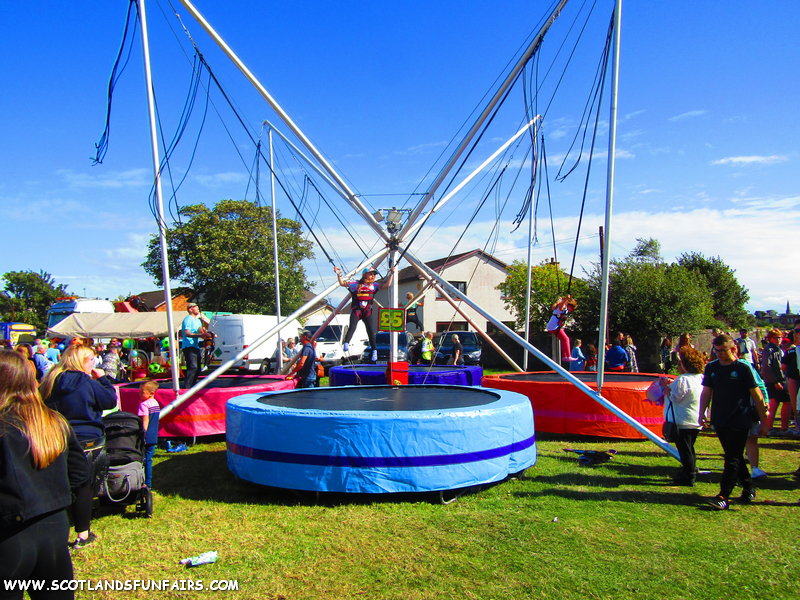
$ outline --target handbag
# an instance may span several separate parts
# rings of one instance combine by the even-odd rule
[[[675,443],[679,440],[678,430],[678,426],[675,419],[673,404],[670,400],[669,409],[668,409],[672,414],[672,422],[666,419],[662,426],[662,436],[668,443]]]

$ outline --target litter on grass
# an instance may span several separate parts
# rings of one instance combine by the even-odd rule
[[[190,567],[194,567],[206,564],[210,564],[216,562],[218,555],[218,551],[209,551],[197,556],[187,558],[180,560],[180,564]]]

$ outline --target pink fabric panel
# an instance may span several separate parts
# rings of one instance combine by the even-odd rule
[[[295,379],[287,380],[280,376],[249,376],[253,381],[251,385],[233,387],[215,388],[213,383],[159,422],[159,437],[186,437],[225,434],[225,404],[229,398],[246,394],[295,389],[297,383]],[[136,414],[140,403],[137,387],[119,388],[118,392],[120,397],[122,410]],[[158,389],[155,397],[161,407],[168,405],[176,398],[173,389]]]

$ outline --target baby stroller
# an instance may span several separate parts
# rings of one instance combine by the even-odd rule
[[[135,504],[137,513],[144,512],[148,518],[153,514],[152,492],[145,485],[144,466],[145,444],[145,433],[141,417],[131,413],[118,411],[104,417],[108,471],[100,485],[99,496],[104,503],[125,507]]]

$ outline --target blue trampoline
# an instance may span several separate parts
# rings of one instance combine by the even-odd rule
[[[482,370],[481,366],[437,366],[409,365],[408,384],[413,385],[436,384],[440,385],[481,386]],[[386,365],[360,365],[331,367],[329,374],[330,378],[329,383],[331,387],[354,385],[386,385]]]
[[[364,386],[308,389],[262,394],[248,394],[229,399],[226,412],[228,468],[238,477],[261,485],[305,491],[358,493],[436,492],[465,488],[499,481],[535,465],[536,457],[533,412],[528,397],[500,389],[427,386]]]

